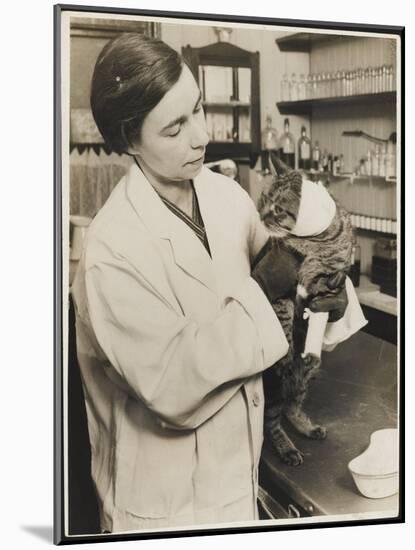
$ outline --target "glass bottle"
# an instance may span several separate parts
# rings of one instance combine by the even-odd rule
[[[388,179],[396,177],[396,146],[390,139],[386,145],[385,164],[385,177]]]
[[[289,130],[289,120],[287,117],[284,121],[284,132],[281,136],[279,142],[279,158],[286,164],[293,169],[295,169],[295,144],[294,139],[292,135]]]
[[[318,87],[317,74],[315,74],[313,75],[312,86],[312,97],[313,99],[318,98]]]
[[[320,90],[320,97],[327,97],[327,74],[325,73],[321,73]]]
[[[371,69],[370,84],[370,93],[376,93],[376,68],[372,67]]]
[[[289,83],[287,74],[284,74],[281,83],[281,101],[289,101]]]
[[[298,101],[298,85],[296,77],[296,73],[292,73],[290,82],[289,83],[290,97],[290,101]]]
[[[273,150],[277,151],[278,147],[278,136],[277,131],[272,125],[272,116],[268,114],[266,117],[266,124],[264,129],[262,133],[262,150]]]
[[[388,84],[387,80],[388,80],[387,70],[387,66],[383,64],[382,69],[381,87],[380,91],[382,92],[386,92],[387,90]]]
[[[327,149],[325,149],[322,158],[322,168],[324,172],[327,172],[328,170],[328,154]]]
[[[312,149],[312,168],[317,171],[318,171],[321,154],[318,141],[316,141],[314,146]]]
[[[339,159],[339,173],[342,174],[343,174],[345,170],[344,155],[342,154],[340,154]]]
[[[269,174],[271,172],[270,167],[270,151],[278,151],[278,138],[277,131],[272,125],[272,117],[268,114],[266,117],[266,124],[261,136],[262,138],[262,143],[261,164],[262,170],[265,174]]]
[[[386,144],[382,144],[379,160],[379,174],[377,174],[381,177],[385,177],[386,168],[386,164],[387,150]]]
[[[335,74],[335,78],[334,95],[337,97],[341,96],[341,90],[342,76],[341,71],[338,70]]]
[[[318,98],[322,97],[321,92],[322,94],[322,77],[321,73],[317,73],[316,75],[315,84],[316,93],[315,97]]]
[[[306,130],[305,126],[302,126],[301,131],[301,136],[298,141],[298,165],[299,169],[310,170],[311,164],[311,143],[310,139],[306,136]]]
[[[370,86],[371,68],[369,67],[368,66],[365,70],[365,94],[370,94]]]
[[[305,100],[306,98],[306,83],[305,79],[304,74],[301,74],[300,77],[298,84],[298,100]]]
[[[380,146],[376,145],[375,149],[375,153],[372,159],[372,175],[375,176],[379,176],[380,174]]]
[[[340,87],[341,92],[340,95],[343,96],[348,95],[346,94],[347,84],[346,77],[346,73],[345,71],[341,71],[341,89]]]
[[[312,90],[313,86],[312,79],[312,74],[308,74],[306,80],[306,99],[312,99]]]

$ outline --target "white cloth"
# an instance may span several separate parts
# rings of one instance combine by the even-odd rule
[[[334,349],[337,344],[347,339],[353,334],[365,326],[367,323],[351,280],[347,276],[345,286],[348,299],[348,304],[344,316],[336,322],[331,322],[327,323],[326,330],[323,339],[323,350],[330,351]]]
[[[336,204],[324,186],[320,182],[316,183],[303,178],[301,196],[299,210],[296,223],[291,232],[295,235],[301,237],[306,236],[310,237],[321,233],[328,228],[334,217],[336,212]]]

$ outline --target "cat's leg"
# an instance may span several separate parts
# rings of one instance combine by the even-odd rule
[[[301,408],[305,399],[309,382],[320,366],[321,362],[320,358],[312,354],[308,354],[302,358],[296,358],[294,363],[295,367],[295,379],[296,389],[292,395],[292,399],[287,406],[285,410],[285,414],[287,418],[296,430],[307,437],[313,439],[324,439],[327,434],[326,428],[320,425],[314,424],[308,416]]]
[[[264,423],[264,428],[265,436],[272,444],[283,462],[292,465],[300,465],[303,461],[303,455],[295,446],[283,429],[281,425],[281,421],[286,404],[287,392],[289,392],[292,360],[293,360],[292,326],[294,310],[293,300],[283,299],[272,305],[279,319],[289,344],[289,349],[286,355],[272,367],[266,370],[263,374],[265,400]]]
[[[295,446],[282,427],[281,422],[283,411],[282,406],[270,406],[265,410],[264,425],[265,437],[270,440],[274,448],[277,452],[280,458],[284,463],[295,466],[303,463],[303,455]]]

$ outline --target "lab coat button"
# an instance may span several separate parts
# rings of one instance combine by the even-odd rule
[[[253,396],[252,401],[255,407],[258,407],[261,401],[259,394],[256,392],[254,392]]]

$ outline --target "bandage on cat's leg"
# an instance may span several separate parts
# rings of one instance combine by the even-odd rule
[[[308,326],[306,340],[305,342],[304,355],[311,354],[320,358],[321,354],[324,334],[328,320],[328,312],[320,312],[316,313],[306,309],[304,313],[306,319],[308,316]]]

